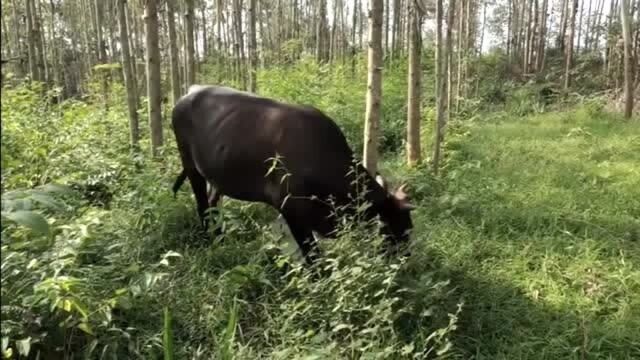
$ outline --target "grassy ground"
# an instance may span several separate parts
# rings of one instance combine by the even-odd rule
[[[594,102],[572,110],[525,116],[496,113],[450,125],[443,176],[436,181],[425,168],[409,170],[393,156],[383,164],[383,173],[409,181],[418,207],[415,213],[415,248],[407,264],[373,255],[368,236],[355,229],[334,245],[328,266],[335,267],[331,278],[312,281],[301,271],[285,278],[274,257],[275,233],[269,229],[276,214],[263,206],[225,200],[223,214],[226,237],[223,242],[209,240],[198,231],[195,204],[186,183],[176,200],[169,189],[180,169],[171,132],[167,130],[166,159],[156,162],[143,157],[130,158],[124,104],[117,104],[105,115],[98,104],[72,103],[58,109],[42,106],[38,95],[20,92],[3,96],[3,187],[12,190],[60,180],[105,184],[114,194],[107,207],[72,199],[67,210],[44,211],[52,231],[47,239],[3,221],[2,244],[2,343],[24,351],[26,344],[52,359],[54,354],[108,354],[115,358],[155,358],[166,348],[163,309],[172,311],[172,340],[177,358],[343,358],[355,358],[357,354],[395,358],[421,353],[422,347],[449,348],[448,357],[466,359],[628,359],[640,357],[640,127],[601,111]],[[332,110],[351,138],[360,137],[358,105],[353,99]],[[402,130],[393,130],[387,148],[395,149]],[[389,115],[402,113],[402,99],[398,96]],[[455,329],[446,326],[463,300]],[[22,200],[13,200],[15,207],[33,206]],[[32,203],[51,201],[37,193]],[[3,216],[10,209],[3,193]],[[401,116],[388,120],[402,127]]]
[[[435,194],[426,189],[420,221],[427,250],[442,269],[449,274],[466,304],[455,340],[457,352],[464,358],[493,359],[530,359],[591,358],[629,359],[640,358],[640,134],[638,124],[628,123],[587,106],[577,111],[554,113],[518,118],[498,115],[460,128],[457,132],[463,135],[449,142],[453,152],[442,189]]]

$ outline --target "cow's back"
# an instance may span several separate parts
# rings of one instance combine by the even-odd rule
[[[331,193],[345,195],[349,189],[351,180],[346,176],[352,163],[353,154],[339,127],[323,113],[312,107],[289,105],[272,100],[242,93],[205,87],[186,95],[176,104],[172,121],[176,135],[190,152],[196,167],[209,181],[229,196],[241,199],[273,202],[274,198],[282,198],[288,192],[297,195],[308,195],[320,193]],[[264,197],[259,192],[267,193]]]

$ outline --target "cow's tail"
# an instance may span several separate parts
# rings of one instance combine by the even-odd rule
[[[174,196],[174,198],[176,198],[177,192],[184,182],[187,176],[186,173],[187,172],[183,169],[176,179],[172,188]]]

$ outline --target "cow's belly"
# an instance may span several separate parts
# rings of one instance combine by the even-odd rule
[[[235,152],[222,146],[218,146],[205,150],[203,146],[198,149],[193,149],[194,160],[197,171],[202,175],[219,191],[225,196],[244,201],[251,201],[266,202],[270,199],[265,195],[266,183],[265,173],[268,169],[263,162],[251,156],[250,149],[247,149],[241,152]]]

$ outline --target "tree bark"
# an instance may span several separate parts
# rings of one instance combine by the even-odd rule
[[[584,12],[584,1],[580,1],[580,6],[578,14],[579,14],[578,26],[577,27],[578,30],[576,46],[576,53],[579,54],[581,46],[582,30],[583,25],[582,27],[583,18],[585,17]],[[588,29],[587,30],[585,34],[585,38],[588,39],[589,34]],[[591,3],[589,0],[589,13],[590,11]],[[587,28],[589,23],[587,19]],[[585,40],[585,43],[588,43],[588,40]],[[588,13],[587,16],[588,18]]]
[[[447,102],[445,89],[447,88],[445,75],[447,71],[446,53],[443,53],[443,7],[442,0],[437,0],[436,5],[436,52],[435,56],[436,76],[436,118],[434,136],[434,143],[432,165],[432,170],[435,176],[439,170],[442,144],[444,140],[445,113],[445,105]],[[448,11],[448,20],[449,25],[453,24],[453,14],[455,10],[455,0],[451,0]],[[451,26],[447,27],[447,51],[452,50],[452,44],[450,36],[451,32]]]
[[[420,34],[421,24],[421,15],[414,1],[412,4],[410,11],[410,38],[408,79],[407,130],[407,161],[409,166],[415,166],[421,162],[420,125],[421,77],[421,68],[420,64],[421,48]]]
[[[208,19],[207,21],[206,12],[206,3],[204,0],[202,3],[201,11],[201,15],[202,35],[203,51],[202,56],[204,60],[209,54],[209,45],[207,33],[207,26],[206,26]]]
[[[624,100],[625,98],[624,106],[624,115],[626,119],[630,119],[633,111],[633,101],[634,69],[632,49],[631,24],[631,18],[629,10],[629,0],[621,0],[620,12],[624,45]]]
[[[36,37],[37,35],[34,27],[33,16],[33,0],[26,0],[25,4],[26,6],[26,13],[25,13],[27,25],[27,31],[28,39],[27,37],[28,51],[28,61],[31,79],[34,81],[41,81],[40,74],[37,62],[36,41]]]
[[[370,174],[375,175],[377,171],[378,151],[378,142],[382,95],[382,34],[383,0],[369,0],[370,5],[368,17],[369,21],[368,32],[369,41],[368,58],[368,72],[366,106],[364,137],[364,150],[363,159],[364,167],[368,170]]]
[[[36,48],[37,56],[37,65],[39,70],[41,81],[48,83],[50,79],[49,80],[48,65],[46,59],[46,49],[44,39],[44,32],[42,26],[42,17],[41,8],[38,2],[33,2],[32,9],[33,21],[35,33]]]
[[[253,93],[257,92],[257,67],[258,63],[257,58],[257,47],[256,24],[256,14],[255,12],[256,0],[249,0],[249,46],[250,68],[249,91]]]
[[[568,12],[568,8],[567,10],[569,0],[562,0],[561,18],[560,29],[559,35],[557,41],[558,46],[563,54],[565,51],[566,35]]]
[[[319,9],[318,17],[316,33],[316,60],[319,62],[324,62],[327,58],[325,49],[326,47],[326,38],[325,34],[326,20],[326,0],[319,0]]]
[[[195,70],[195,60],[194,37],[194,5],[193,0],[186,0],[186,11],[184,15],[186,43],[186,84],[185,88],[188,89],[188,87],[196,83]]]
[[[536,71],[540,72],[544,69],[545,59],[546,36],[547,32],[547,18],[548,0],[543,0],[542,10],[540,23],[541,29],[539,39],[537,54],[536,63]]]
[[[169,52],[170,68],[171,90],[173,104],[175,104],[180,97],[179,63],[177,41],[175,18],[174,0],[166,0],[167,22],[169,42],[170,51]]]
[[[144,16],[146,39],[146,49],[147,85],[148,107],[151,136],[151,148],[153,157],[158,158],[160,154],[160,148],[163,144],[162,118],[161,109],[161,92],[160,63],[158,34],[159,32],[158,23],[157,0],[145,0],[145,12]]]
[[[573,0],[573,4],[571,8],[571,13],[569,21],[570,30],[566,46],[566,59],[564,77],[564,87],[565,91],[568,91],[570,84],[571,79],[570,72],[572,66],[573,58],[573,50],[574,36],[576,28],[576,15],[578,8],[578,0]]]
[[[129,115],[130,139],[132,148],[137,150],[139,141],[139,123],[137,111],[138,103],[137,93],[131,70],[132,66],[128,43],[129,34],[128,36],[125,10],[126,4],[126,0],[117,0],[117,9],[120,38],[120,43],[124,44],[121,48],[121,55],[123,75],[127,93],[127,103]]]

